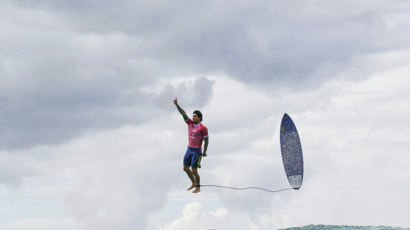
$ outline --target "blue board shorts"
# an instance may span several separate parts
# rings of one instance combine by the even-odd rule
[[[183,161],[184,166],[189,166],[192,168],[201,168],[200,161],[201,163],[202,153],[200,148],[196,148],[188,147],[185,155]]]

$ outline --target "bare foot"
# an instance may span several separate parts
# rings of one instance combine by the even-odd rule
[[[191,193],[199,193],[200,192],[200,188],[198,187]]]
[[[196,187],[194,184],[192,185],[190,185],[192,186],[188,188],[187,191],[188,191]]]

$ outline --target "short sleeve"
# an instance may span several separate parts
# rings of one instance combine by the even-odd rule
[[[208,136],[208,129],[204,126],[202,130],[202,132],[203,138],[207,138]]]
[[[193,121],[189,118],[186,120],[185,121],[188,125],[193,123]]]

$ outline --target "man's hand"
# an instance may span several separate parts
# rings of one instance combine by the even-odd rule
[[[205,153],[202,154],[204,158],[205,157],[208,155]]]
[[[175,105],[178,105],[177,97],[175,97],[175,99],[173,101]]]

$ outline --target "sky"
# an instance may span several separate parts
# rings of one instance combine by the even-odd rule
[[[382,225],[410,227],[410,169],[408,165],[410,161],[410,76],[410,3],[404,0],[326,1],[322,0],[224,1],[208,1],[54,0],[0,0],[0,189],[0,229],[17,230],[92,230],[129,229],[162,230],[209,229],[266,230],[317,224],[352,225]],[[302,188],[274,194],[256,190],[236,191],[203,187],[201,193],[195,195],[185,190],[191,184],[181,167],[188,140],[186,125],[172,102],[175,97],[190,116],[197,108],[203,113],[203,124],[209,128],[208,156],[203,159],[200,173],[202,183],[239,187],[258,186],[273,190],[289,187],[283,168],[279,143],[279,124],[284,113],[289,113],[298,128],[304,154],[305,174]]]

